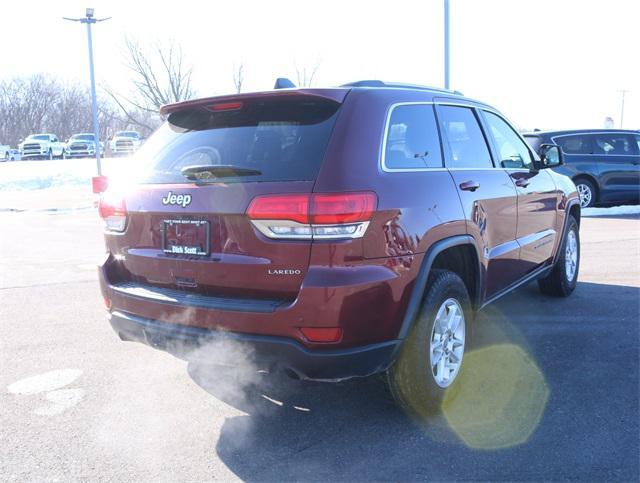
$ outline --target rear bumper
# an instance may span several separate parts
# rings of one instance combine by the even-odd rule
[[[233,364],[233,353],[248,354],[250,360],[258,365],[265,364],[291,370],[303,379],[322,380],[337,380],[355,377],[363,377],[383,371],[392,363],[399,340],[394,340],[354,348],[331,350],[310,350],[294,340],[282,337],[246,334],[207,329],[147,319],[120,311],[114,311],[109,314],[109,320],[113,328],[122,340],[141,342],[152,347],[163,350],[183,359],[194,357],[200,360],[205,359],[209,356],[219,361],[219,354],[213,354],[217,350],[223,350],[225,362]],[[242,347],[243,350],[226,350],[221,347]]]

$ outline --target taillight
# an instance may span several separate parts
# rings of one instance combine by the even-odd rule
[[[112,195],[111,196],[108,191],[100,198],[98,206],[99,215],[104,219],[107,229],[111,231],[121,232],[124,231],[126,224],[127,214],[125,202],[124,198]]]
[[[361,192],[357,193],[295,194],[263,195],[253,199],[246,212],[256,228],[267,237],[283,239],[350,239],[362,237],[376,208],[377,198],[373,192]]]

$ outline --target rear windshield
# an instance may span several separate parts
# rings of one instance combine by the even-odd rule
[[[339,104],[331,101],[321,100],[263,100],[257,101],[220,104],[218,108],[229,109],[216,111],[215,105],[174,112],[168,116],[167,122],[152,135],[138,152],[138,156],[145,165],[140,183],[173,183],[190,182],[181,172],[185,167],[200,166],[231,166],[247,170],[244,176],[226,176],[215,179],[222,182],[290,181],[315,180],[337,116]]]

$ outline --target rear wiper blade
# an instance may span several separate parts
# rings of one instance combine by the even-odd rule
[[[191,180],[197,180],[204,181],[217,178],[243,176],[251,176],[262,175],[261,171],[254,169],[230,165],[198,165],[194,166],[187,166],[180,171],[182,175]]]

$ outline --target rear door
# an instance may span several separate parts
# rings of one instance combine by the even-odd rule
[[[517,213],[517,195],[515,187],[506,170],[494,165],[486,137],[481,127],[476,108],[442,104],[437,106],[437,112],[440,124],[447,167],[458,189],[458,193],[466,216],[468,233],[472,235],[476,241],[485,270],[484,279],[485,297],[489,298],[508,286],[516,279],[519,254],[519,247],[516,241]]]
[[[205,295],[250,298],[294,299],[308,268],[311,240],[274,240],[259,232],[245,213],[255,196],[285,193],[311,193],[340,105],[334,100],[288,96],[283,99],[255,99],[196,106],[170,113],[166,124],[150,137],[135,156],[142,168],[128,190],[124,189],[128,217],[126,231],[121,235],[106,238],[111,251],[122,258],[118,281],[183,290]]]
[[[626,133],[602,132],[589,135],[592,139],[593,152],[598,158],[601,184],[603,191],[601,201],[608,201],[612,202],[636,200],[640,189],[640,167],[638,163],[639,156],[637,140],[631,135]]]
[[[508,122],[495,113],[483,109],[482,114],[487,126],[487,130],[492,141],[498,163],[508,172],[516,188],[518,195],[517,241],[521,248],[519,268],[522,277],[552,257],[557,234],[557,207],[561,195],[547,169],[539,170],[535,168],[533,155],[528,145]]]

